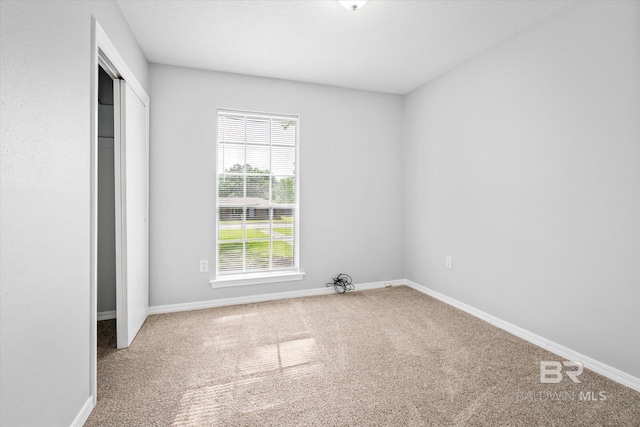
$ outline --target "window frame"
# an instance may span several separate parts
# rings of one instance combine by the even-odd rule
[[[214,182],[215,212],[215,278],[210,281],[211,287],[218,288],[300,280],[306,275],[300,268],[300,161],[300,116],[296,114],[284,114],[222,108],[218,108],[216,112],[215,121],[216,140],[215,145],[215,178]],[[244,118],[276,119],[295,121],[295,154],[294,158],[295,164],[295,200],[293,204],[294,213],[293,242],[294,257],[293,267],[273,270],[234,272],[219,272],[220,225],[219,184],[218,158],[220,141],[219,126],[219,120],[222,114],[226,114],[244,116]],[[269,154],[273,155],[270,147]],[[247,207],[245,205],[245,217]]]

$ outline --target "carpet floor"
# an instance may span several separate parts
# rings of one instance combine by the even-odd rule
[[[545,426],[640,426],[640,393],[586,369],[574,384],[567,376],[558,384],[540,384],[540,361],[563,361],[557,356],[474,317],[405,286],[150,316],[129,349],[115,350],[115,321],[99,322],[98,375],[98,401],[85,426]]]

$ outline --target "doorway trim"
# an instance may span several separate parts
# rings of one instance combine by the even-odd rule
[[[146,92],[100,25],[94,16],[92,18],[91,92],[91,106],[90,127],[91,131],[90,152],[90,257],[90,393],[94,408],[97,402],[97,263],[98,235],[97,231],[98,219],[98,95],[99,69],[100,65],[113,78],[120,78],[126,81],[129,86],[146,106],[146,128],[149,128],[149,97]]]

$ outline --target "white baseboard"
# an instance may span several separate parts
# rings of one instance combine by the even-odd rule
[[[294,291],[275,293],[248,296],[204,301],[188,303],[153,306],[149,307],[148,314],[158,314],[211,308],[252,303],[311,296],[323,295],[335,293],[333,287],[324,287]],[[370,283],[355,284],[355,291],[372,289],[386,287],[385,282],[370,282]],[[398,282],[402,284],[406,282],[402,280]],[[390,281],[391,284],[397,281]]]
[[[533,333],[475,308],[438,292],[409,280],[402,281],[393,281],[399,284],[404,284],[418,291],[430,296],[470,314],[491,324],[510,333],[569,360],[582,363],[585,367],[614,381],[640,392],[640,379],[575,351]]]
[[[80,411],[72,422],[70,427],[81,427],[85,424],[94,407],[94,400],[92,396],[87,399],[87,400]]]
[[[115,311],[110,311],[98,312],[97,315],[97,321],[116,319],[116,311],[114,310]]]

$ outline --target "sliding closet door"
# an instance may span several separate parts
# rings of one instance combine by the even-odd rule
[[[114,155],[116,159],[116,236],[118,285],[117,330],[117,348],[125,348],[129,346],[144,322],[148,314],[148,211],[149,167],[147,106],[122,79],[113,83],[119,86],[119,98],[120,139],[115,143],[116,147]]]

